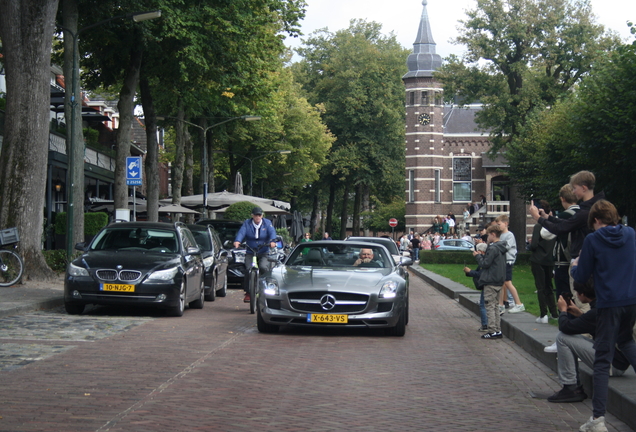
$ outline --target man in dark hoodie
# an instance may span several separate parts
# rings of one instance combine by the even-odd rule
[[[481,270],[479,281],[479,285],[484,287],[484,302],[486,307],[488,320],[488,332],[480,337],[484,339],[498,339],[503,338],[500,323],[500,315],[498,307],[499,303],[499,298],[506,275],[506,256],[507,247],[500,239],[502,231],[498,224],[493,224],[487,228],[488,242],[489,244],[484,255],[475,250],[473,253]]]
[[[590,208],[588,222],[595,231],[585,238],[579,257],[573,261],[571,273],[575,281],[583,283],[593,274],[597,305],[597,330],[594,344],[595,354],[593,374],[593,416],[581,427],[579,431],[607,432],[604,422],[608,391],[608,381],[610,366],[617,346],[636,369],[636,345],[632,333],[636,318],[636,235],[633,228],[619,224],[619,216],[615,207],[607,200],[600,200]]]
[[[573,259],[578,257],[586,235],[592,231],[587,226],[588,214],[593,204],[598,201],[605,198],[604,192],[600,192],[594,196],[595,178],[593,173],[589,171],[581,171],[571,176],[570,183],[572,187],[572,191],[578,200],[582,201],[580,204],[580,210],[571,217],[567,219],[559,219],[552,216],[548,216],[543,210],[539,210],[533,203],[529,206],[529,212],[534,219],[541,225],[553,234],[558,236],[564,234],[571,233],[570,255]],[[585,312],[589,310],[589,305],[584,304],[579,301],[573,289],[572,280],[570,277],[570,287],[575,303],[581,310]]]

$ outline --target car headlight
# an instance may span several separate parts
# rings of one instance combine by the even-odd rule
[[[147,280],[151,280],[166,281],[174,279],[178,272],[178,267],[177,267],[169,269],[156,271],[152,273],[149,275]]]
[[[214,262],[214,257],[212,256],[210,256],[203,259],[203,263],[205,267],[205,268],[207,271]]]
[[[69,276],[76,276],[74,277],[81,276],[89,276],[87,269],[75,265],[69,262],[68,271]]]
[[[395,298],[397,294],[398,287],[398,283],[394,281],[389,281],[384,283],[380,291],[379,296],[381,298]]]
[[[278,283],[275,279],[267,278],[262,282],[264,285],[263,291],[265,295],[276,296],[280,295],[279,294],[279,287]]]

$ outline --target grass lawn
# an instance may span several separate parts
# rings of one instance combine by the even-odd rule
[[[515,265],[513,269],[513,275],[512,282],[518,292],[519,296],[525,307],[526,311],[538,317],[540,312],[537,295],[535,292],[536,288],[534,283],[534,279],[529,265]],[[450,279],[472,289],[475,289],[472,278],[465,276],[462,265],[454,264],[420,264],[421,267],[425,269]],[[477,264],[473,262],[467,262],[466,264],[471,270],[476,268]]]

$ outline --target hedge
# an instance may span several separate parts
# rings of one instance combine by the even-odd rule
[[[84,235],[95,236],[102,228],[108,224],[108,216],[106,213],[98,212],[84,213]],[[67,222],[66,212],[61,212],[56,214],[55,223],[55,234],[60,235],[66,235],[66,220]]]
[[[444,251],[422,250],[420,252],[420,263],[439,264],[458,264],[462,265],[466,264],[471,265],[475,262],[475,258],[473,257],[471,252],[465,251]],[[527,252],[521,252],[517,254],[516,264],[525,264],[529,265],[531,253]]]

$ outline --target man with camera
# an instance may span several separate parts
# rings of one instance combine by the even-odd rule
[[[574,304],[569,293],[565,293],[558,298],[557,305],[559,312],[559,332],[556,337],[558,370],[558,380],[564,387],[546,400],[555,403],[565,403],[580,402],[587,398],[579,381],[578,358],[589,367],[593,368],[595,353],[592,340],[588,335],[594,336],[596,332],[596,325],[597,311],[595,307],[595,294],[592,279],[584,285],[574,281],[574,291],[580,301],[585,304],[590,304],[591,308],[588,312],[584,313]],[[623,374],[630,364],[622,352],[616,349],[612,365],[611,376],[619,376]]]

